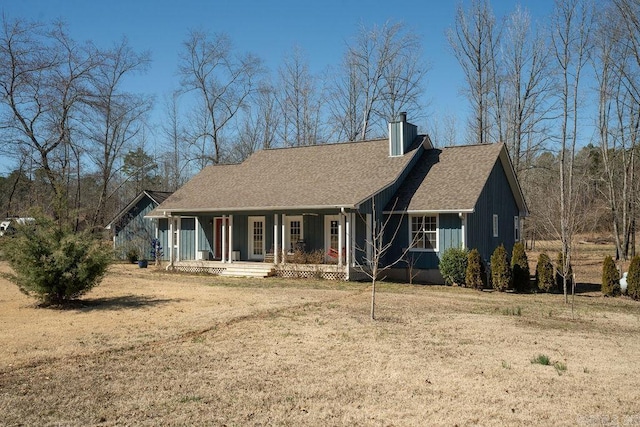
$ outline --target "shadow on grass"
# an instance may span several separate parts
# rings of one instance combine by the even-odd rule
[[[601,295],[601,284],[590,283],[586,283],[578,282],[577,284],[576,282],[575,292],[576,294],[595,293],[600,293],[598,296],[602,296]],[[571,293],[571,291],[569,288],[569,293]]]
[[[123,296],[96,298],[88,298],[69,302],[63,306],[55,307],[64,310],[93,311],[113,311],[151,307],[181,301],[181,299],[168,299],[156,298],[138,295],[124,295]]]

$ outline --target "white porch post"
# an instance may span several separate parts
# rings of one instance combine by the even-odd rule
[[[285,241],[286,243],[286,214],[283,213],[282,216],[281,233],[282,241],[281,239],[282,245],[282,263],[284,264],[286,261],[286,250],[287,252]]]
[[[170,217],[168,220],[169,226],[169,233],[167,241],[169,249],[169,257],[170,265],[174,265],[174,222],[173,218]]]
[[[198,260],[199,246],[199,234],[200,224],[199,219],[196,215],[195,220],[195,247],[194,258]]]
[[[180,248],[181,244],[180,240],[181,222],[181,218],[182,217],[178,216],[175,221],[176,221],[176,255],[175,257],[178,262],[180,261]]]
[[[467,249],[467,235],[466,237],[467,229],[467,214],[465,213],[461,213],[461,245],[463,249]]]
[[[274,222],[273,237],[274,241],[273,244],[273,248],[274,264],[278,264],[279,260],[279,247],[278,243],[279,225],[279,216],[278,214],[274,214]]]
[[[233,215],[229,215],[228,218],[228,240],[229,244],[228,253],[228,261],[231,262],[233,261]]]
[[[370,263],[372,256],[372,214],[367,213],[366,216],[366,234],[365,241],[366,253],[367,261],[370,267]]]
[[[356,240],[357,227],[356,225],[357,217],[356,213],[351,212],[351,217],[351,266],[354,267],[356,266],[356,251],[357,253]]]
[[[351,236],[352,232],[351,213],[347,213],[345,216],[346,220],[345,229],[346,244],[346,248],[345,263],[347,267],[351,265],[351,251],[352,245],[351,247],[352,240]]]
[[[223,215],[222,218],[222,225],[221,229],[222,233],[221,252],[221,262],[224,263],[226,262],[227,239],[227,237],[226,216],[227,215]]]
[[[344,244],[344,238],[343,234],[344,226],[344,216],[342,213],[339,215],[338,234],[338,266],[343,266],[343,253],[342,249]]]

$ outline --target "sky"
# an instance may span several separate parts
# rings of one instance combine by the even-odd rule
[[[125,36],[134,50],[151,52],[152,64],[147,74],[129,79],[128,90],[156,96],[156,106],[151,121],[161,121],[162,99],[178,87],[177,67],[179,51],[190,29],[227,33],[239,52],[251,52],[262,58],[269,69],[275,70],[295,45],[301,47],[306,55],[312,72],[319,73],[329,66],[339,66],[346,44],[355,35],[360,26],[381,25],[388,21],[404,23],[421,38],[425,59],[430,67],[427,77],[425,95],[429,110],[426,115],[441,112],[457,116],[459,125],[464,127],[468,106],[460,91],[464,85],[464,75],[448,47],[445,31],[453,25],[456,9],[460,2],[455,0],[407,0],[395,1],[319,0],[313,1],[295,0],[237,0],[233,1],[203,0],[0,0],[0,12],[8,19],[22,18],[47,22],[60,19],[67,23],[70,35],[78,42],[90,40],[100,47],[108,47]],[[552,12],[554,0],[523,0],[517,1],[493,0],[491,4],[498,19],[513,10],[517,4],[529,10],[534,21],[544,22]],[[6,174],[7,163],[0,161],[0,174]],[[468,5],[470,0],[466,0],[461,4]]]

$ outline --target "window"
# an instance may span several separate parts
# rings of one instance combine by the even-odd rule
[[[498,216],[497,214],[493,214],[493,237],[499,237]]]
[[[410,216],[410,242],[412,242],[412,248],[417,250],[438,251],[438,219],[437,215],[431,216],[424,215],[426,216]]]
[[[520,240],[520,221],[519,216],[514,216],[514,240],[515,242],[519,242]]]
[[[297,249],[304,250],[303,243],[304,243],[303,230],[303,220],[302,216],[287,216],[287,229],[288,233],[286,237],[286,243],[288,251],[292,253]]]
[[[339,229],[339,221],[337,220],[330,220],[330,225],[329,230],[330,234],[329,247],[334,250],[338,251]]]

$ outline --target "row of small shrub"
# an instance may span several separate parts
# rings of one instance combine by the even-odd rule
[[[535,274],[535,281],[531,284],[531,276],[526,251],[522,242],[517,242],[513,248],[510,259],[503,244],[496,248],[490,259],[491,271],[491,287],[499,291],[513,289],[519,292],[527,292],[537,290],[548,292],[563,289],[564,257],[559,253],[554,267],[548,255],[544,253],[540,254]],[[486,268],[477,249],[468,250],[456,248],[450,248],[445,251],[438,267],[447,285],[455,284],[481,290],[488,286]],[[570,265],[567,277],[567,286],[572,286],[572,270]]]
[[[459,248],[449,248],[443,254],[438,267],[447,285],[455,284],[481,290],[487,286],[487,276],[485,266],[477,249],[468,250]],[[525,290],[530,280],[530,275],[527,257],[522,243],[517,243],[513,249],[511,261],[507,257],[506,251],[503,245],[499,246],[494,252],[491,258],[491,283],[494,288],[500,290],[505,290],[513,286],[519,290]]]
[[[604,260],[603,264],[602,279],[602,293],[606,296],[617,296],[621,294],[620,279],[620,275],[614,261],[611,256],[607,256]],[[627,275],[627,294],[634,299],[640,299],[640,256],[634,256],[631,261]]]

